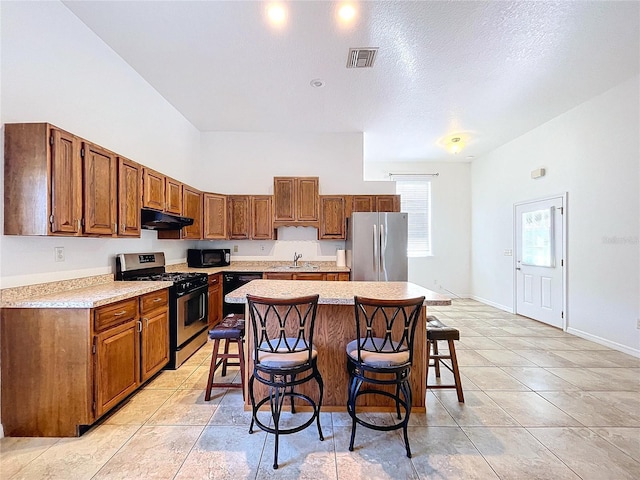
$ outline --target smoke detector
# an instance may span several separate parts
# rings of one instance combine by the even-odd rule
[[[349,48],[347,63],[346,68],[368,68],[373,67],[374,62],[377,55],[378,47],[373,47],[369,48]]]

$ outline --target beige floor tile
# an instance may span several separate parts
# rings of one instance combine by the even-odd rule
[[[134,480],[149,479],[164,479],[173,478],[185,460],[205,427],[199,426],[143,426],[125,445],[118,453],[107,462],[93,478],[94,480],[111,479],[117,480],[130,479]]]
[[[208,402],[203,399],[205,394],[203,390],[198,389],[196,390],[177,390],[156,412],[149,420],[146,425],[207,425],[218,406],[223,394],[218,397],[214,397]]]
[[[640,392],[640,368],[624,368],[620,367],[614,368],[607,368],[593,367],[588,369],[590,372],[613,379],[615,383],[611,390]]]
[[[415,479],[419,478],[411,459],[407,458],[404,444],[399,430],[386,432],[374,430],[359,426],[356,431],[353,453],[348,450],[351,432],[351,427],[334,427],[334,435],[337,475],[340,480],[357,480],[361,479],[382,480],[394,480]],[[413,438],[409,436],[410,446]]]
[[[497,337],[492,340],[503,348],[511,350],[526,349],[533,349],[537,348],[528,338],[514,337]]]
[[[467,337],[461,336],[460,340],[456,343],[456,349],[462,349],[489,350],[503,350],[503,348],[500,344],[489,338],[483,337]]]
[[[409,421],[409,425],[414,426],[457,426],[457,424],[441,402],[430,390],[426,396],[426,412],[422,413],[412,412]]]
[[[152,415],[174,394],[175,390],[168,389],[164,390],[157,389],[141,389],[120,405],[110,414],[106,417],[102,423],[110,425],[142,425],[147,422]]]
[[[493,364],[499,366],[535,366],[535,364],[525,358],[510,350],[501,349],[499,350],[476,350],[476,353],[488,359]]]
[[[375,412],[361,412],[356,409],[358,417],[370,423],[378,425],[391,425],[395,423],[394,418],[391,413],[387,413],[383,412],[379,413]],[[342,426],[352,426],[352,420],[349,414],[346,412],[332,412],[331,414],[333,427]]]
[[[56,443],[18,472],[12,479],[29,480],[40,478],[67,480],[71,478],[80,479],[88,479],[97,473],[100,469],[135,433],[140,428],[136,425],[101,425],[92,429],[81,438],[65,438]]]
[[[410,443],[412,451],[412,462],[420,478],[427,479],[452,480],[490,480],[499,478],[491,468],[460,427],[442,427],[431,426],[427,427],[409,427],[409,433]]]
[[[635,382],[624,381],[614,377],[617,368],[610,368],[598,370],[586,368],[548,368],[547,370],[551,373],[584,390],[593,391],[623,390],[638,391],[637,381]]]
[[[249,434],[246,428],[235,426],[208,426],[203,431],[175,477],[176,480],[208,479],[215,480],[228,480],[255,479],[266,438],[266,432],[259,431]]]
[[[275,441],[275,435],[269,434],[266,439],[256,478],[263,479],[337,479],[333,429],[329,418],[329,422],[323,422],[323,430],[324,440],[320,441],[315,423],[299,432],[279,436],[278,461],[278,470],[273,470]]]
[[[544,480],[580,480],[580,478],[524,428],[476,427],[463,427],[464,431],[492,468],[501,479]]]
[[[606,361],[614,363],[617,367],[640,368],[640,359],[624,353],[618,351],[612,350],[598,350],[598,356]]]
[[[553,367],[577,368],[579,366],[564,357],[556,355],[555,350],[550,351],[541,349],[531,350],[525,350],[515,349],[514,352],[537,365],[537,366],[546,368]]]
[[[594,397],[599,399],[603,402],[605,402],[628,415],[632,418],[638,417],[640,414],[640,396],[636,392],[624,391],[618,391],[598,392],[590,391],[589,394]],[[638,433],[640,438],[640,430]]]
[[[558,341],[571,348],[567,348],[565,349],[582,350],[587,351],[591,350],[595,350],[612,351],[609,347],[603,345],[572,335],[568,335],[562,339],[558,339]]]
[[[557,350],[555,354],[568,360],[580,367],[588,368],[591,367],[617,367],[618,365],[614,362],[607,360],[605,356],[601,355],[601,352],[596,350],[591,351],[569,350]]]
[[[193,372],[198,367],[188,367],[184,365],[177,370],[165,370],[163,371],[144,386],[145,389],[174,389],[179,387]]]
[[[479,354],[474,350],[469,350],[461,349],[456,351],[457,361],[459,367],[476,366],[493,366],[493,364],[490,360],[483,356]]]
[[[547,369],[540,367],[501,367],[501,369],[525,385],[532,390],[537,391],[548,391],[577,390],[578,387],[555,375]]]
[[[628,455],[632,458],[640,462],[640,429],[636,428],[622,427],[594,427],[590,429]]]
[[[10,437],[8,438],[0,438],[0,478],[8,478],[20,471],[32,461],[58,442],[59,438],[46,438]]]
[[[465,403],[458,403],[456,391],[447,391],[441,390],[436,395],[459,426],[518,426],[517,421],[495,403],[486,393],[479,391],[465,392]]]
[[[589,429],[583,428],[538,428],[528,430],[542,443],[583,479],[600,479],[635,480],[640,478],[640,463],[624,453]]]
[[[508,374],[498,367],[469,366],[464,368],[464,375],[468,377],[478,387],[483,390],[529,390],[526,386]]]
[[[631,426],[636,427],[640,427],[640,412],[634,414],[630,414],[612,406],[610,402],[596,397],[587,392],[577,391],[572,392],[537,392],[542,396],[559,408],[580,422],[582,425],[590,427],[627,427]]]
[[[526,427],[547,426],[581,426],[573,417],[568,415],[535,392],[517,392],[495,391],[488,391],[487,394],[498,406],[504,410],[521,425]]]

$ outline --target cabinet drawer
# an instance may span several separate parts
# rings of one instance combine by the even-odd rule
[[[217,274],[212,274],[208,276],[208,285],[210,286],[219,285],[221,282],[221,274],[219,273]]]
[[[138,311],[138,305],[137,298],[123,301],[96,309],[94,319],[95,330],[99,331],[107,328],[136,318]]]
[[[141,315],[160,307],[166,307],[168,303],[168,290],[164,289],[146,294],[140,297],[140,301]]]

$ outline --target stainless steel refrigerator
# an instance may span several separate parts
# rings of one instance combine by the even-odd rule
[[[347,266],[351,268],[351,281],[407,281],[408,275],[408,264],[407,253],[408,231],[408,213],[369,213],[360,212],[352,214],[347,224],[346,259]]]

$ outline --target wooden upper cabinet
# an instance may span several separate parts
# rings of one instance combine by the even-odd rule
[[[163,211],[165,210],[165,176],[162,174],[151,169],[144,167],[143,170],[143,207],[156,210]]]
[[[320,224],[318,234],[318,239],[345,239],[346,223],[345,196],[320,196]]]
[[[202,207],[203,197],[201,192],[185,185],[183,187],[183,215],[189,218],[193,218],[194,222],[191,226],[187,226],[182,229],[183,233],[182,238],[187,239],[202,239]]]
[[[83,142],[82,152],[83,164],[84,196],[84,216],[83,227],[84,233],[94,235],[113,235],[117,233],[117,209],[116,205],[117,187],[117,160],[115,154],[96,145],[88,142]]]
[[[319,196],[318,177],[274,177],[274,221],[282,225],[293,224],[305,224],[317,226],[319,205]]]
[[[352,198],[352,212],[376,212],[375,201],[375,196],[369,195],[353,195]]]
[[[272,196],[268,196],[251,196],[250,200],[251,210],[251,238],[258,240],[269,240],[274,239],[273,212],[272,209]]]
[[[229,239],[250,239],[250,197],[246,195],[231,195],[227,197],[229,214]]]
[[[169,177],[165,177],[165,199],[166,203],[165,207],[165,211],[176,215],[183,215],[183,201],[182,190],[183,184]]]
[[[227,239],[227,196],[213,193],[205,193],[203,197],[204,208],[203,217],[203,239]]]
[[[400,195],[377,195],[375,199],[376,201],[376,212],[400,212]]]
[[[46,123],[32,123],[28,124],[5,124],[4,159],[4,235],[81,235],[82,201],[82,160],[80,154],[81,140],[73,135]]]
[[[123,157],[118,157],[118,236],[139,237],[141,233],[141,217],[140,212],[141,208],[142,166],[134,162]]]

